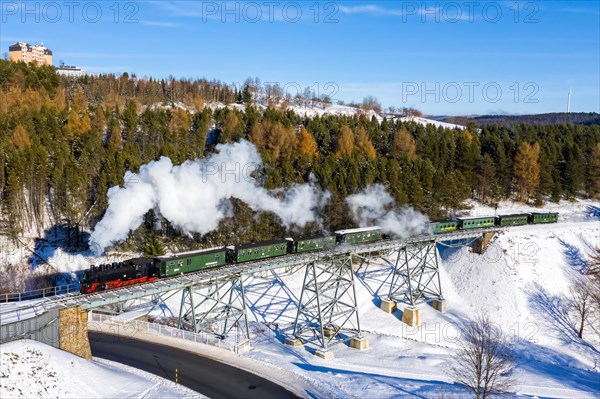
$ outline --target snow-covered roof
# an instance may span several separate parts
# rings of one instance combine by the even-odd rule
[[[194,255],[206,252],[217,250],[222,250],[225,248],[223,247],[212,247],[214,248],[203,249],[184,252],[176,253],[169,255],[157,256],[156,258],[163,260],[165,260],[182,257],[183,256]]]
[[[457,220],[472,220],[481,219],[494,218],[494,216],[492,215],[486,215],[482,216],[477,216],[461,217],[457,217]]]
[[[361,228],[349,229],[335,231],[336,234],[344,235],[347,234],[363,232],[380,230],[380,226],[372,226],[370,227],[365,227]]]

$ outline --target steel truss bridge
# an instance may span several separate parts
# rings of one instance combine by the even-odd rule
[[[178,327],[196,332],[212,332],[225,339],[233,334],[237,334],[236,340],[247,343],[250,339],[243,279],[249,275],[284,268],[305,267],[304,279],[293,330],[288,331],[293,338],[305,343],[312,342],[326,352],[328,345],[352,338],[361,338],[361,333],[355,286],[354,270],[379,258],[393,268],[388,300],[413,306],[429,299],[443,299],[436,244],[440,242],[481,238],[484,234],[500,232],[503,228],[486,228],[452,232],[436,235],[427,234],[401,239],[395,239],[336,247],[321,251],[287,255],[265,260],[225,266],[162,279],[152,282],[86,295],[68,295],[32,305],[17,306],[0,314],[33,312],[37,314],[48,310],[72,307],[101,311],[111,307],[121,311],[123,302],[147,298],[157,305],[181,291],[181,305],[177,319]]]

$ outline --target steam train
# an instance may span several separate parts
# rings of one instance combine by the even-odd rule
[[[334,231],[334,234],[306,236],[235,245],[180,253],[152,258],[135,258],[120,262],[92,266],[84,272],[80,288],[82,294],[90,293],[154,281],[158,279],[226,265],[259,260],[291,254],[329,249],[339,245],[352,245],[377,241],[392,238],[382,232],[379,226]],[[460,218],[430,222],[428,226],[429,232],[437,235],[459,230],[465,230],[492,227],[502,227],[557,222],[559,213],[526,213],[507,215]]]

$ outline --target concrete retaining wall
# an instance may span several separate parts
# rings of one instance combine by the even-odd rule
[[[29,339],[34,340],[59,348],[60,346],[59,310],[51,310],[35,317],[20,321],[2,325],[0,327],[0,343],[8,342],[20,339]]]
[[[51,310],[44,313],[28,319],[0,326],[0,343],[4,343],[20,339],[29,339],[44,343],[69,352],[84,358],[88,359],[92,358],[88,337],[88,315],[86,311],[82,311],[79,307],[73,307],[57,310]]]

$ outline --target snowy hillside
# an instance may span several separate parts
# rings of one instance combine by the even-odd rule
[[[366,111],[359,108],[346,105],[332,104],[328,104],[316,101],[315,102],[307,100],[300,104],[291,104],[287,105],[286,109],[294,111],[296,114],[310,118],[317,116],[327,115],[344,115],[348,116],[359,115],[364,115],[368,118],[375,117],[380,123],[383,119],[379,114],[372,110]],[[227,108],[238,110],[244,112],[246,107],[245,104],[241,104],[235,103],[231,104],[227,104],[219,102],[209,102],[204,106],[212,110]],[[193,113],[195,111],[193,107],[187,106],[182,102],[178,102],[173,105],[153,104],[148,108],[155,109],[164,109],[181,108]],[[267,110],[266,101],[262,101],[254,104],[257,109],[262,110]],[[284,107],[280,103],[279,108]],[[446,122],[446,125],[453,125]],[[140,108],[143,111],[145,107]],[[438,123],[443,122],[431,121]]]
[[[293,111],[297,114],[309,118],[325,115],[343,115],[348,116],[363,115],[370,119],[374,116],[380,123],[383,119],[383,116],[372,110],[366,111],[352,106],[335,104],[329,104],[318,102],[305,101],[305,104],[290,104],[285,108]],[[392,115],[385,115],[388,119],[399,120],[403,122],[413,122],[424,126],[431,125],[435,127],[453,129],[457,128],[462,130],[466,129],[466,126],[445,122],[423,117],[412,116],[400,117],[395,117]],[[245,104],[227,104],[216,102],[212,102],[204,105],[212,110],[225,108],[234,109],[245,112]],[[150,107],[152,109],[162,109],[181,108],[193,113],[194,109],[178,101],[174,106],[169,105],[155,104]],[[263,110],[267,108],[263,103],[254,104],[258,109]]]
[[[517,358],[517,366],[514,375],[513,398],[597,398],[600,394],[600,332],[597,323],[587,325],[583,341],[576,336],[576,316],[566,306],[569,288],[586,265],[594,247],[600,246],[600,220],[592,214],[598,212],[597,204],[589,202],[548,204],[545,210],[560,211],[560,221],[556,224],[514,227],[500,233],[483,256],[471,254],[469,248],[451,243],[439,246],[443,292],[450,309],[442,314],[425,304],[420,305],[423,320],[421,327],[409,327],[402,323],[401,309],[389,315],[378,308],[378,298],[388,294],[392,269],[382,261],[356,271],[356,287],[361,327],[370,344],[368,349],[359,351],[342,344],[330,347],[335,356],[333,360],[322,360],[314,355],[315,346],[291,347],[283,343],[295,319],[304,275],[301,268],[291,272],[248,277],[244,284],[250,315],[253,350],[242,354],[243,358],[257,360],[253,371],[268,378],[284,376],[305,385],[306,397],[352,398],[463,398],[468,397],[448,372],[456,355],[460,322],[473,319],[478,313],[487,313],[512,344]],[[537,210],[517,203],[506,202],[499,205],[498,214],[505,214]],[[474,204],[467,213],[474,216],[494,214],[494,209]],[[180,299],[176,294],[167,304],[176,315]]]
[[[600,394],[600,339],[598,326],[588,325],[583,341],[576,337],[574,315],[569,313],[565,303],[570,285],[594,247],[600,245],[600,221],[589,216],[590,204],[582,203],[570,204],[560,203],[561,219],[559,224],[515,227],[501,234],[483,256],[473,255],[465,247],[441,248],[442,286],[450,310],[442,315],[427,305],[420,305],[423,323],[419,328],[408,327],[401,322],[401,311],[387,314],[378,309],[376,297],[388,293],[391,269],[385,265],[372,265],[358,271],[357,290],[361,326],[369,340],[369,349],[360,352],[343,345],[333,346],[335,360],[325,361],[317,358],[310,347],[294,348],[284,345],[282,331],[294,321],[303,276],[302,272],[280,276],[274,281],[270,279],[251,278],[244,284],[253,318],[258,323],[253,330],[261,332],[253,339],[254,350],[244,355],[294,373],[321,396],[359,398],[423,397],[428,398],[464,398],[465,394],[446,372],[452,364],[456,347],[459,321],[472,319],[478,312],[487,312],[493,321],[500,326],[513,344],[517,357],[517,369],[515,376],[514,397],[575,398],[597,398]],[[499,213],[510,213],[529,209],[520,205],[507,203],[500,206]],[[493,214],[493,210],[476,206],[470,214]]]
[[[413,116],[408,117],[403,117],[399,118],[400,121],[405,122],[414,122],[420,124],[424,126],[431,125],[437,128],[439,127],[443,128],[452,129],[457,128],[463,130],[467,128],[464,126],[446,122],[439,121],[437,120]]]
[[[38,342],[27,340],[4,343],[0,348],[0,395],[3,399],[16,398],[122,398],[157,398],[161,397],[200,398],[205,397],[186,388],[156,376],[125,366],[105,360],[88,361]]]

